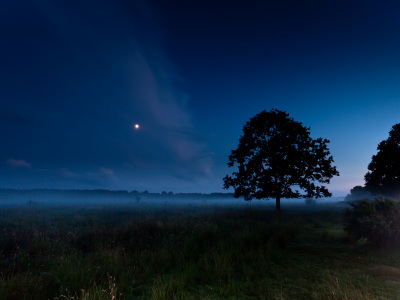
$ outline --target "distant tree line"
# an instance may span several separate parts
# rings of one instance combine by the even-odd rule
[[[40,197],[53,198],[54,200],[58,200],[68,198],[102,198],[137,199],[138,196],[141,200],[148,199],[166,198],[175,199],[216,199],[214,198],[223,199],[233,198],[233,193],[212,193],[208,194],[196,193],[173,193],[172,191],[168,192],[163,191],[162,193],[151,193],[146,190],[141,192],[134,190],[129,192],[126,190],[117,190],[97,189],[91,190],[87,189],[83,190],[71,189],[67,190],[55,189],[0,189],[0,200],[4,200],[18,198],[36,198]]]

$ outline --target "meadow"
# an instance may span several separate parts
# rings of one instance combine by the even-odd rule
[[[260,205],[254,204],[230,205],[201,203],[176,205],[161,201],[157,204],[150,205],[145,203],[84,205],[42,205],[33,201],[20,206],[6,205],[0,206],[0,299],[10,300],[77,299],[152,299],[156,300],[167,299],[342,299],[400,299],[400,254],[398,250],[372,247],[366,240],[355,241],[350,239],[343,230],[343,210],[346,204],[312,204],[282,205],[282,214],[275,214],[274,205]]]

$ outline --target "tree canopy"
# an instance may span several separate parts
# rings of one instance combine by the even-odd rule
[[[371,199],[373,195],[363,187],[361,186],[355,186],[350,190],[350,194],[349,194],[345,197],[345,201],[352,201],[360,199]]]
[[[400,123],[393,126],[389,133],[389,138],[379,143],[377,148],[378,152],[377,154],[372,156],[372,160],[368,166],[368,171],[364,177],[366,190],[370,191],[374,196],[379,194],[392,197],[400,197]]]
[[[305,127],[299,122],[293,120],[286,112],[273,109],[269,112],[263,111],[247,121],[243,128],[243,135],[240,136],[238,148],[230,153],[228,166],[233,167],[235,163],[239,166],[237,172],[233,172],[231,177],[227,175],[224,179],[224,189],[234,187],[234,197],[244,196],[245,200],[272,198],[276,198],[276,210],[280,212],[280,198],[311,198],[328,197],[332,195],[325,186],[316,186],[314,182],[329,183],[332,177],[339,174],[335,167],[331,166],[333,159],[326,145],[330,140],[320,138],[313,140],[310,136],[309,128]],[[305,191],[305,195],[301,195],[299,190],[291,190],[294,185]]]

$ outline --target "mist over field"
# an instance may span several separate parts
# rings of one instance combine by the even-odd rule
[[[33,206],[76,205],[80,206],[91,205],[107,205],[139,207],[155,208],[164,207],[164,209],[171,209],[175,206],[185,206],[193,209],[200,206],[209,207],[213,205],[223,208],[232,207],[262,207],[275,209],[275,199],[268,199],[245,201],[243,197],[234,198],[232,193],[214,193],[210,194],[192,193],[175,193],[177,194],[139,192],[135,191],[130,192],[124,191],[92,190],[55,190],[47,189],[25,190],[0,189],[0,206]],[[289,199],[283,198],[281,201],[283,207],[315,207],[319,204],[336,204],[344,201],[344,197],[331,197],[327,198],[314,199],[315,202],[306,203],[306,199],[302,198],[294,199]],[[323,209],[327,209],[326,205]]]

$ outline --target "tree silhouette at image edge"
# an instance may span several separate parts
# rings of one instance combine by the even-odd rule
[[[377,154],[372,156],[371,162],[368,166],[368,172],[364,175],[365,183],[365,189],[375,195],[379,194],[391,197],[400,197],[400,123],[393,125],[389,133],[389,138],[380,142],[377,148],[378,152]]]
[[[234,197],[244,196],[245,200],[272,198],[276,198],[276,210],[280,212],[280,198],[313,198],[328,197],[332,195],[325,186],[316,186],[314,182],[329,183],[333,176],[339,176],[339,172],[331,165],[333,159],[326,145],[330,140],[320,138],[313,140],[310,136],[309,128],[302,126],[302,123],[294,121],[286,112],[273,109],[269,112],[263,111],[252,118],[243,126],[243,134],[240,138],[238,148],[230,153],[228,166],[232,167],[237,163],[238,171],[232,173],[232,177],[227,175],[224,179],[224,189],[234,188]],[[302,196],[298,190],[293,191],[291,187],[295,185],[306,192]]]

